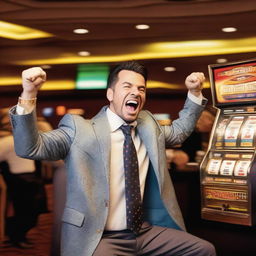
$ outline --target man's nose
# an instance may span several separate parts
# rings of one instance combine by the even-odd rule
[[[139,93],[139,89],[137,87],[133,87],[131,93],[134,95],[138,95]]]

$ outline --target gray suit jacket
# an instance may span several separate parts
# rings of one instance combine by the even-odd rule
[[[16,154],[22,157],[41,160],[54,160],[65,159],[67,174],[67,198],[62,220],[62,256],[87,256],[92,255],[101,238],[108,214],[109,196],[110,137],[110,130],[104,107],[92,120],[86,120],[82,117],[68,114],[64,116],[59,125],[58,129],[44,133],[38,133],[36,126],[36,117],[35,112],[27,115],[16,115],[16,109],[14,106],[10,111],[15,141]],[[199,116],[204,107],[198,105],[187,99],[183,109],[179,114],[179,118],[172,122],[172,126],[165,126],[161,127],[149,111],[141,111],[137,120],[137,130],[141,139],[146,147],[150,161],[150,166],[146,183],[144,200],[145,218],[153,224],[185,229],[183,221],[174,190],[167,168],[166,162],[165,147],[171,145],[180,144],[190,135]]]

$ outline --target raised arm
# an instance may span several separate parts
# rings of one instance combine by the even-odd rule
[[[204,108],[207,101],[202,95],[203,83],[205,80],[204,74],[199,72],[194,72],[189,75],[185,80],[185,84],[188,90],[188,97],[183,108],[179,113],[179,118],[173,121],[171,126],[165,126],[164,129],[167,146],[171,146],[183,143],[186,138],[191,134],[195,127],[196,123],[202,112]]]
[[[66,155],[73,140],[74,136],[74,122],[72,116],[70,115],[65,116],[60,123],[59,128],[49,132],[41,133],[38,132],[35,109],[36,99],[38,92],[41,87],[46,80],[46,73],[39,67],[33,67],[22,72],[22,84],[23,90],[17,106],[13,107],[10,111],[10,115],[13,128],[13,132],[15,144],[15,150],[18,155],[25,158],[44,160],[56,160],[63,159]]]

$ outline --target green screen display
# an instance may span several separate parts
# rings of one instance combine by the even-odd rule
[[[107,80],[109,72],[109,67],[108,65],[100,64],[80,64],[79,66],[78,64],[76,83],[75,87],[77,88],[75,89],[105,89],[107,84]]]

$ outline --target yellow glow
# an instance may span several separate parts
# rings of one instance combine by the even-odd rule
[[[159,88],[174,89],[182,89],[182,86],[181,86],[177,84],[173,84],[165,83],[160,81],[148,80],[147,83],[147,88]]]
[[[203,88],[210,88],[210,84],[207,80],[205,83],[204,81]]]
[[[71,90],[75,89],[75,81],[71,80],[49,80],[42,86],[41,90]],[[147,88],[156,88],[177,89],[185,89],[185,85],[172,84],[166,83],[160,81],[148,80],[147,83]],[[20,77],[0,77],[0,86],[15,86],[20,85],[21,87],[21,82],[22,82]],[[210,84],[207,80],[204,84],[204,88],[210,88]]]
[[[222,46],[222,41],[220,40],[204,40],[200,41],[199,40],[195,41],[189,41],[171,42],[161,42],[153,43],[149,44],[149,49],[152,50],[154,49],[159,51],[160,50],[165,50],[180,49],[185,50],[193,48],[210,47],[217,47]]]
[[[49,80],[42,86],[41,90],[70,90],[75,89],[75,81],[69,80]],[[150,80],[147,83],[147,88],[160,88],[177,89],[182,88],[181,86],[174,84],[170,84],[158,81],[154,81]],[[0,77],[0,86],[11,86],[11,85],[15,86],[20,85],[21,87],[21,82],[22,82],[20,77]]]
[[[166,83],[159,81],[150,80],[148,81],[147,82],[147,88],[157,88],[174,89],[184,89],[186,88],[184,84],[178,85],[180,84],[174,84]],[[206,82],[204,82],[203,88],[210,88],[210,84],[207,80]]]
[[[0,77],[0,86],[4,86],[15,85],[21,85],[22,79],[21,81],[21,77]]]
[[[55,81],[48,80],[41,88],[41,90],[70,90],[75,89],[75,81],[69,80],[53,80]]]
[[[41,89],[42,90],[71,90],[75,88],[75,81],[71,80],[50,80],[46,82]],[[21,77],[0,77],[0,86],[15,86],[20,85],[21,87],[22,80],[21,82]]]
[[[17,40],[24,40],[40,38],[51,37],[54,35],[38,30],[34,29],[24,26],[18,25],[11,23],[3,21],[0,21],[0,36],[5,38]]]
[[[222,40],[202,41],[197,41],[177,42],[173,43],[169,42],[160,42],[156,43],[148,44],[141,48],[141,51],[136,51],[130,54],[116,55],[94,56],[88,56],[84,57],[73,55],[75,56],[62,56],[58,58],[46,59],[37,59],[24,61],[20,61],[13,63],[20,65],[32,65],[55,64],[89,63],[112,62],[117,62],[129,60],[154,59],[168,58],[191,57],[196,56],[219,55],[226,54],[241,53],[256,52],[256,37],[251,38],[239,39]]]

